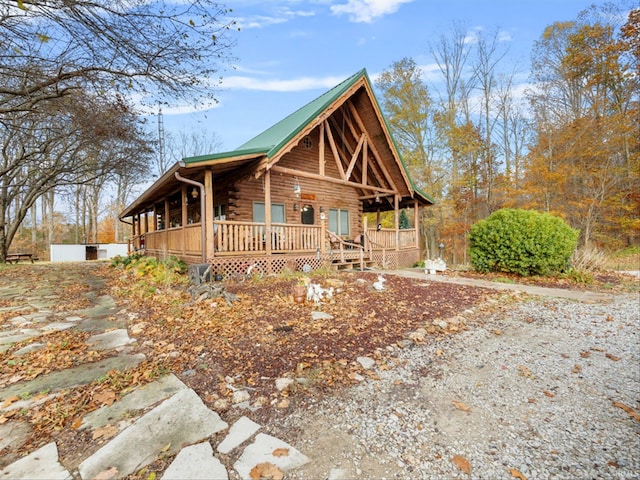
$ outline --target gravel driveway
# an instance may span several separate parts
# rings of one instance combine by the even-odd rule
[[[640,306],[638,294],[616,296],[613,302],[594,304],[532,297],[516,302],[495,303],[492,307],[465,313],[468,331],[429,344],[387,348],[399,366],[376,370],[379,380],[369,379],[337,395],[311,402],[283,418],[277,428],[289,431],[289,440],[313,459],[306,469],[295,471],[291,478],[307,479],[334,478],[423,478],[427,479],[474,478],[498,479],[527,478],[640,478]]]

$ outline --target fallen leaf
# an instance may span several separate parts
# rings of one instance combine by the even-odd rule
[[[285,448],[276,448],[272,453],[273,456],[276,457],[288,456],[289,454],[289,449]]]
[[[546,396],[551,398],[555,397],[555,393],[549,392],[551,391],[543,390],[544,395],[546,395]]]
[[[114,437],[119,431],[117,426],[111,425],[107,425],[98,428],[93,432],[92,437],[94,439],[105,438],[105,439]]]
[[[514,468],[511,468],[509,471],[512,477],[516,478],[520,480],[527,480],[527,478],[518,470]]]
[[[281,402],[276,406],[279,408],[286,408],[289,406],[290,402],[291,401],[287,398],[283,398]]]
[[[16,374],[9,378],[6,383],[8,384],[12,384],[17,382],[25,378],[24,375],[22,375]]]
[[[161,449],[161,452],[167,452],[170,448],[171,447],[171,443],[168,443],[166,446]]]
[[[606,353],[605,356],[611,360],[614,361],[619,361],[620,359],[620,357],[618,357],[612,354],[608,353]]]
[[[612,322],[614,320],[612,316],[613,315],[608,314],[610,315],[607,315],[606,320],[608,322]]]
[[[528,401],[528,403],[536,403],[536,402],[535,398],[529,398]]]
[[[462,456],[458,455],[455,455],[451,460],[460,470],[467,474],[469,474],[471,469],[471,466],[468,460]]]
[[[612,401],[612,402],[614,406],[623,410],[632,418],[637,421],[640,422],[640,414],[637,412],[631,407],[624,404],[620,402],[614,401]]]
[[[590,351],[582,351],[584,352],[580,352],[580,356],[583,358],[589,358],[590,356]]]
[[[492,329],[492,333],[497,336],[498,336],[502,335],[502,331],[498,329],[494,329],[493,331]]]
[[[71,428],[76,429],[80,428],[80,427],[82,424],[82,417],[76,417],[72,423],[71,426]]]
[[[582,371],[582,367],[578,364],[575,364],[571,372],[576,374],[581,372]]]
[[[271,480],[282,480],[284,476],[283,472],[279,468],[272,464],[268,462],[263,463],[259,464],[252,468],[249,474],[251,479],[254,480],[266,479]]]
[[[436,356],[443,356],[444,354],[444,353],[441,349],[437,349],[435,353],[436,353]]]
[[[17,396],[11,396],[4,400],[3,404],[2,404],[1,408],[5,408],[9,406],[13,403],[21,399]]]
[[[106,470],[103,471],[97,474],[94,478],[94,480],[109,480],[114,478],[118,476],[118,471],[116,467],[111,467],[110,469]]]
[[[598,347],[591,347],[590,349],[593,351],[603,352],[607,351],[605,349]]]
[[[520,365],[521,366],[518,366],[519,375],[528,378],[532,379],[535,377],[534,376],[528,367]]]
[[[471,412],[471,408],[462,402],[452,401],[452,403],[456,409],[461,410],[467,412]]]
[[[111,406],[115,402],[116,398],[116,393],[112,390],[104,390],[93,395],[93,399],[101,405]]]

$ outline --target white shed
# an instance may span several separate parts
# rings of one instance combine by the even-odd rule
[[[106,259],[110,259],[119,255],[126,256],[128,253],[128,244],[113,244],[50,244],[50,258],[52,262],[79,261]]]

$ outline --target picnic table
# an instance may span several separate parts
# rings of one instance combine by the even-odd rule
[[[21,260],[30,260],[32,264],[34,261],[38,259],[34,254],[30,253],[8,253],[6,257],[6,262],[9,263],[16,263],[16,264]]]

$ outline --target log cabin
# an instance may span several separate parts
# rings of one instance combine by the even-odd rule
[[[432,204],[434,200],[414,185],[398,151],[374,94],[367,72],[363,69],[233,151],[186,158],[174,165],[120,214],[120,220],[131,225],[130,250],[161,258],[175,256],[190,264],[213,265],[213,272],[229,275],[245,272],[248,265],[258,264],[264,272],[278,273],[287,268],[294,270],[314,270],[330,264],[336,268],[370,267],[397,268],[413,265],[420,257],[419,232],[419,210]],[[380,228],[380,212],[394,211],[394,228]],[[400,209],[408,209],[412,227],[400,229]]]

